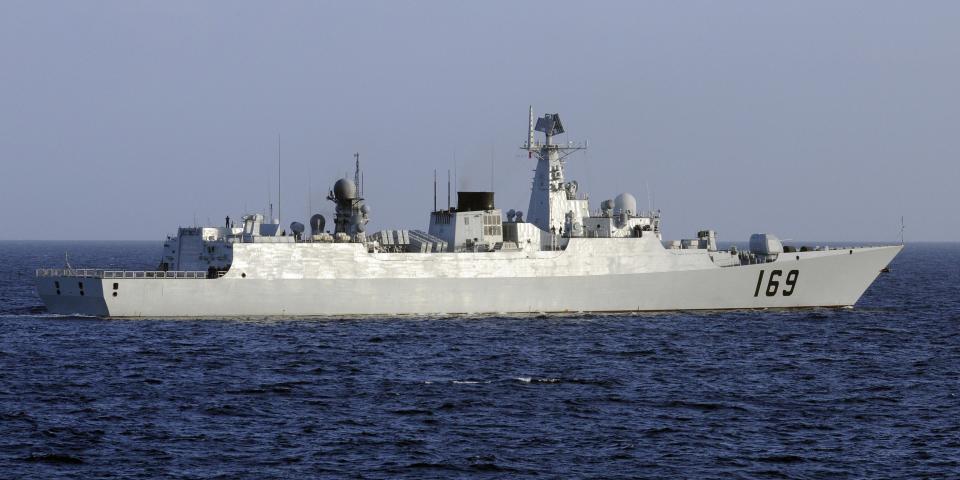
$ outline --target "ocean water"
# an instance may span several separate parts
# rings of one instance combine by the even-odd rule
[[[107,320],[46,315],[33,289],[32,268],[62,265],[65,249],[74,267],[152,268],[160,253],[158,242],[62,243],[0,242],[0,477],[5,478],[817,478],[960,478],[960,244],[910,244],[853,309],[834,309],[492,318],[390,318],[301,320]]]

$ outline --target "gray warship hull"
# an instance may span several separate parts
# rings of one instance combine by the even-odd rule
[[[563,175],[567,156],[586,148],[586,144],[554,142],[554,137],[566,131],[557,113],[536,117],[529,107],[527,140],[522,148],[536,161],[527,214],[513,209],[504,212],[495,206],[494,192],[457,192],[457,206],[451,206],[449,178],[447,209],[438,209],[436,177],[428,230],[383,230],[367,235],[366,228],[371,210],[364,200],[359,155],[355,154],[354,180],[339,178],[326,198],[334,203],[333,232],[325,231],[325,217],[316,213],[309,219],[310,235],[300,221],[291,223],[289,237],[270,211],[270,221],[259,213],[243,215],[243,227],[236,227],[227,216],[223,227],[182,227],[166,241],[157,272],[64,269],[42,269],[37,272],[37,291],[51,313],[119,317],[227,317],[561,313],[852,306],[903,246],[834,249],[785,246],[773,234],[752,234],[749,251],[718,248],[716,231],[704,228],[693,238],[663,241],[660,211],[639,211],[635,196],[626,191],[590,210],[589,197]],[[538,141],[534,132],[543,133],[543,142]]]
[[[359,244],[345,243],[235,244],[233,266],[219,279],[183,272],[116,272],[97,270],[39,270],[37,281],[39,295],[52,313],[118,317],[229,317],[476,314],[509,314],[575,312],[632,312],[678,310],[745,309],[852,306],[903,246],[870,247],[783,253],[771,262],[731,267],[718,266],[713,252],[665,249],[653,235],[640,239],[572,239],[563,251],[413,254],[369,252]]]

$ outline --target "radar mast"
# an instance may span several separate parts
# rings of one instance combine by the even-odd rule
[[[578,199],[570,196],[571,189],[564,179],[564,159],[574,152],[588,148],[586,142],[569,142],[565,144],[555,144],[553,136],[566,133],[558,113],[545,114],[534,122],[533,106],[530,106],[528,116],[528,133],[527,140],[522,148],[528,151],[528,158],[536,156],[537,162],[527,215],[528,222],[537,225],[541,230],[557,232],[567,223],[566,214],[570,211],[578,210],[580,206],[567,203]],[[544,142],[539,144],[536,140],[534,131],[544,133]],[[576,190],[575,185],[571,191]]]

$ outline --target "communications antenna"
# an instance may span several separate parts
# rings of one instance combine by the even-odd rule
[[[558,114],[546,114],[534,121],[534,112],[531,104],[528,115],[528,138],[521,148],[528,151],[528,157],[532,159],[535,154],[538,159],[542,158],[547,159],[552,151],[557,154],[556,161],[561,161],[574,152],[587,149],[587,142],[575,142],[571,141],[564,144],[554,144],[553,136],[565,133],[562,123]],[[534,131],[544,132],[545,139],[544,143],[536,142]]]
[[[360,169],[359,152],[354,153],[355,165],[355,172],[354,179],[355,185],[358,190],[358,194],[362,197],[362,183]]]
[[[900,221],[900,244],[903,245],[904,243],[904,228],[905,230],[904,222],[904,218],[905,217],[901,216]]]
[[[493,142],[491,142],[490,177],[490,190],[491,192],[495,191],[494,185],[495,175],[495,148]]]
[[[278,186],[277,218],[276,218],[278,225],[280,222],[280,218],[281,214],[280,210],[281,206],[281,152],[280,135],[278,132],[277,139],[277,152]],[[272,207],[271,210],[271,218],[272,216]]]

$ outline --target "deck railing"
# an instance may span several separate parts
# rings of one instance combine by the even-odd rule
[[[66,277],[89,278],[118,279],[201,279],[208,278],[208,273],[204,271],[134,271],[114,270],[92,269],[36,269],[36,277]]]

